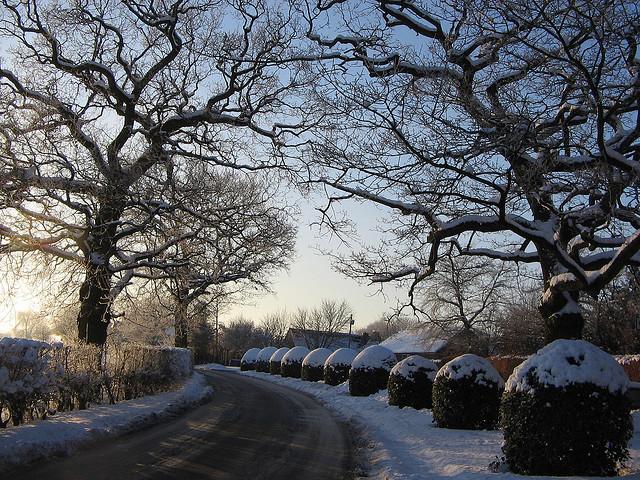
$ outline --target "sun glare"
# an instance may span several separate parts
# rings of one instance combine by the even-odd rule
[[[0,304],[0,335],[5,335],[11,332],[15,325],[17,315],[22,312],[39,311],[41,306],[37,297],[30,287],[22,284],[17,284],[10,292],[4,291],[2,296],[4,299]]]

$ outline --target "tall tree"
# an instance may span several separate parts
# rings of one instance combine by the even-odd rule
[[[160,268],[159,255],[199,233],[190,229],[179,230],[152,250],[145,249],[144,235],[152,231],[155,220],[173,212],[176,206],[166,202],[164,193],[170,190],[177,164],[198,162],[228,168],[254,170],[282,164],[281,150],[294,128],[282,122],[285,117],[298,128],[305,120],[293,114],[288,96],[302,84],[301,70],[287,60],[299,57],[298,31],[287,4],[257,0],[239,2],[210,0],[141,1],[135,0],[0,0],[0,41],[7,46],[8,59],[0,67],[0,216],[0,252],[7,254],[38,252],[83,266],[85,274],[79,293],[78,335],[84,342],[105,343],[113,299],[143,267]],[[291,65],[284,76],[281,66]],[[170,263],[161,268],[178,267]]]
[[[540,265],[543,279],[541,306],[549,339],[581,337],[584,319],[578,302],[584,293],[595,296],[627,266],[640,262],[640,212],[638,182],[640,171],[640,59],[638,52],[640,13],[634,1],[477,0],[430,1],[396,0],[347,1],[319,3],[308,9],[309,34],[320,47],[341,55],[341,60],[324,66],[325,82],[316,82],[317,109],[333,115],[324,130],[317,131],[311,168],[319,181],[336,189],[331,202],[354,196],[386,206],[398,213],[392,250],[377,256],[363,254],[352,259],[352,274],[380,282],[409,278],[413,288],[437,269],[442,249],[453,243],[462,254]]]

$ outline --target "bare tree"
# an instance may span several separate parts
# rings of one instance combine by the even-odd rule
[[[409,316],[400,314],[397,312],[392,312],[390,313],[381,315],[379,319],[362,328],[358,329],[358,334],[368,334],[372,339],[377,333],[382,341],[404,330],[420,327],[421,323],[416,316]]]
[[[320,306],[311,309],[299,308],[292,317],[291,324],[292,328],[298,329],[304,340],[308,348],[312,349],[330,346],[335,339],[338,333],[343,332],[350,321],[352,317],[352,310],[348,303],[344,300],[340,302],[334,300],[326,299],[322,301]]]
[[[159,1],[74,0],[63,3],[47,0],[1,0],[0,5],[0,41],[8,46],[9,60],[0,67],[0,216],[0,252],[12,255],[37,252],[79,265],[85,273],[79,293],[78,335],[84,341],[99,344],[105,343],[114,298],[146,267],[169,268],[181,265],[161,264],[160,255],[200,232],[190,229],[179,230],[151,250],[145,248],[144,236],[151,233],[157,219],[172,214],[178,206],[165,201],[182,164],[205,163],[223,168],[253,170],[282,165],[281,149],[304,119],[293,114],[289,95],[303,84],[302,73],[293,64],[284,76],[280,67],[301,56],[296,24],[291,17],[289,5],[258,0],[243,2],[203,0]]]
[[[487,330],[494,322],[500,306],[505,300],[504,296],[510,283],[508,279],[509,272],[502,266],[488,259],[449,254],[439,262],[439,268],[422,283],[416,292],[419,299],[421,318],[439,326],[442,330],[450,334],[461,330]]]
[[[158,244],[165,244],[178,232],[196,232],[193,236],[186,238],[166,249],[160,257],[163,265],[173,265],[162,269],[149,268],[149,279],[164,279],[162,291],[168,292],[175,309],[176,346],[186,347],[191,306],[194,301],[217,302],[223,297],[227,299],[248,289],[267,289],[271,275],[279,269],[287,268],[294,251],[296,229],[292,225],[292,213],[277,189],[277,183],[255,174],[247,175],[230,172],[211,171],[206,165],[190,165],[188,174],[174,194],[172,203],[181,206],[177,213],[164,221],[158,221],[155,228],[157,232],[150,240],[149,250],[154,251]]]
[[[635,2],[629,0],[564,2],[511,0],[496,2],[469,0],[442,2],[400,0],[320,2],[308,9],[309,34],[320,47],[341,55],[341,60],[323,65],[325,82],[317,82],[314,94],[319,109],[336,116],[318,133],[311,154],[310,172],[329,189],[330,203],[355,197],[386,206],[398,213],[392,243],[379,252],[368,252],[351,258],[349,274],[379,282],[409,279],[411,296],[417,285],[439,268],[442,250],[452,245],[462,254],[539,265],[544,282],[541,303],[548,339],[581,337],[584,319],[578,302],[584,293],[595,296],[628,265],[640,262],[640,209],[638,192],[640,167],[639,61],[638,50],[640,15]]]
[[[280,347],[285,346],[286,338],[290,323],[290,315],[284,310],[275,312],[265,315],[261,320],[258,327],[266,338],[268,339],[268,344],[274,346]]]

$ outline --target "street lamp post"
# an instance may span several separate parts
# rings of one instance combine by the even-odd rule
[[[351,348],[351,341],[352,327],[354,324],[353,316],[351,313],[350,317],[349,326],[348,346],[348,348]]]

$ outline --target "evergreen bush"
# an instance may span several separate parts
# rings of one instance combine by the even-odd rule
[[[455,358],[444,365],[438,372],[434,381],[432,393],[432,404],[433,418],[438,427],[444,428],[477,430],[482,429],[493,429],[497,427],[499,411],[500,400],[504,387],[504,382],[499,374],[489,361],[473,354],[466,354]]]
[[[579,340],[556,340],[539,351],[515,369],[508,381],[501,408],[501,422],[505,439],[503,449],[506,461],[512,472],[528,475],[557,475],[606,476],[616,475],[620,466],[629,458],[627,444],[633,433],[629,401],[625,394],[629,381],[624,371],[612,357],[590,343]]]
[[[349,391],[352,396],[367,396],[375,393],[381,390],[386,389],[390,371],[397,361],[395,354],[386,348],[379,345],[374,345],[366,348],[355,357],[352,363],[349,373]]]
[[[432,402],[432,389],[435,376],[438,369],[436,364],[432,361],[418,355],[414,355],[404,359],[394,366],[390,373],[388,383],[388,404],[402,408],[408,406],[416,409],[431,408]]]
[[[325,384],[336,386],[341,384],[347,381],[349,377],[349,371],[352,363],[357,354],[355,350],[348,348],[340,348],[330,355],[325,362],[323,369],[323,377]]]

